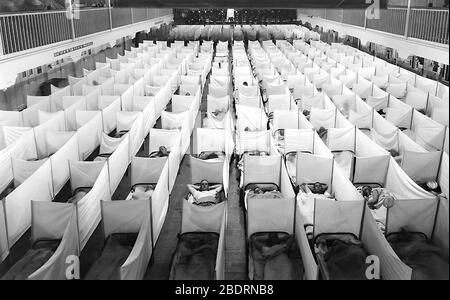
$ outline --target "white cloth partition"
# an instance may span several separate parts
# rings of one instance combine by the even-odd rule
[[[360,229],[364,211],[365,202],[360,200],[352,201],[332,201],[320,199],[315,199],[314,220],[314,236],[324,233],[328,234],[337,233],[351,233],[360,238]]]
[[[320,129],[318,128],[323,127],[326,129],[330,128],[334,128],[336,123],[336,110],[335,108],[329,109],[318,109],[313,107],[310,112],[310,121],[312,125],[313,125],[315,129]]]
[[[281,156],[255,156],[245,155],[243,161],[243,179],[244,189],[248,184],[255,183],[274,183],[280,187],[281,166]]]
[[[138,233],[137,239],[130,254],[125,262],[120,268],[120,280],[138,280],[143,278],[152,254],[153,243],[152,240],[152,230],[150,214],[150,201],[142,200],[135,200],[133,201],[110,201],[106,202],[102,201],[102,217],[105,234],[105,238],[114,233]]]
[[[263,131],[255,132],[241,131],[237,137],[236,147],[236,151],[239,155],[243,154],[248,151],[263,151],[271,154],[272,146],[272,139],[271,135],[269,131]]]
[[[23,183],[28,177],[29,177],[47,161],[47,158],[40,160],[35,160],[29,161],[21,159],[12,158],[12,166],[14,182],[14,186],[16,187]]]
[[[87,111],[77,111],[76,115],[78,130],[77,130],[79,152],[81,160],[85,160],[100,144],[101,135],[102,131],[102,117],[101,112]]]
[[[41,167],[11,193],[5,198],[5,209],[6,213],[9,242],[10,247],[12,247],[31,225],[31,200],[38,201],[45,201],[50,202],[53,198],[53,191],[51,169],[51,164],[48,159]]]
[[[320,182],[326,184],[330,187],[331,186],[333,170],[334,159],[332,156],[328,156],[320,155],[298,152],[296,159],[296,183],[299,185],[305,183],[309,184],[310,183]]]
[[[85,247],[90,237],[100,222],[101,216],[101,208],[100,201],[111,201],[111,195],[108,183],[109,179],[108,174],[108,164],[105,164],[99,174],[92,188],[88,194],[77,202],[78,220],[79,231],[80,247],[81,251]]]
[[[438,174],[437,174],[439,167],[442,155],[440,151],[426,152],[417,152],[405,150],[403,154],[402,164],[402,168],[408,176],[412,179],[417,182],[422,182],[433,181],[437,180]]]
[[[27,278],[31,280],[63,280],[67,279],[67,257],[80,255],[77,218],[77,212],[74,204],[48,202],[40,202],[32,201],[32,237],[33,241],[41,239],[61,239],[59,246],[48,261],[42,266]]]
[[[78,146],[78,135],[73,135],[57,152],[50,157],[50,161],[52,169],[53,190],[53,194],[57,195],[64,186],[69,179],[70,178],[69,161],[79,160],[80,158]]]
[[[112,155],[108,158],[109,176],[110,191],[111,195],[115,192],[120,183],[120,182],[128,167],[130,160],[131,155],[130,154],[130,135],[126,134],[120,144],[115,150]]]
[[[239,131],[243,131],[247,128],[252,131],[259,130],[267,130],[267,125],[268,119],[266,113],[262,109],[251,107],[246,106],[236,105],[237,123],[237,127]]]
[[[70,179],[71,186],[71,190],[74,191],[78,188],[83,187],[93,187],[101,171],[104,167],[106,161],[69,161]]]
[[[315,135],[313,130],[309,129],[285,129],[284,140],[284,153],[286,154],[292,152],[305,152],[314,153],[314,143]]]
[[[214,232],[220,234],[223,221],[223,217],[225,213],[225,202],[220,203],[212,206],[200,206],[193,204],[191,204],[187,201],[183,201],[182,223],[181,226],[181,234],[191,232]]]
[[[0,262],[4,262],[3,261],[9,254],[9,245],[7,228],[6,217],[5,209],[3,200],[0,200]]]
[[[111,133],[117,126],[117,114],[121,111],[120,97],[116,96],[98,96],[98,107],[101,111],[103,124],[103,131],[107,134]]]

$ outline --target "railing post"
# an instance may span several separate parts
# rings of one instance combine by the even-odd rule
[[[112,32],[113,28],[112,16],[112,12],[111,1],[110,0],[107,0],[108,9],[109,13],[109,17],[110,29]]]
[[[410,17],[411,7],[411,0],[408,0],[407,13],[406,17],[406,21],[404,35],[405,38],[408,38],[409,28]]]
[[[134,8],[130,7],[131,19],[131,24],[134,24],[134,18],[133,9]]]
[[[68,5],[69,6],[65,8],[67,9],[66,14],[67,18],[69,18],[70,22],[71,30],[72,40],[75,40],[76,36],[75,34],[74,17],[74,12],[72,4],[72,1],[66,1],[66,5]]]
[[[0,28],[0,60],[4,54],[3,45],[2,38],[3,40],[2,27],[1,25]],[[0,21],[1,23],[1,18]]]

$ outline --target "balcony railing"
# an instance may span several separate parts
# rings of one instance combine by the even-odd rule
[[[333,21],[367,28],[407,37],[414,38],[444,44],[449,44],[449,9],[432,9],[410,8],[408,13],[408,8],[404,7],[389,7],[386,9],[380,9],[380,19],[366,19],[365,11],[361,9],[325,9],[325,14],[323,11],[308,9],[304,10],[300,10],[300,13]]]
[[[71,19],[67,17],[66,11],[58,11],[9,14],[0,14],[0,55],[8,55],[27,50],[60,42],[72,40],[92,34],[120,27],[145,21],[151,19],[172,14],[172,9],[134,8],[100,8],[96,9],[83,9],[79,11],[79,18]]]

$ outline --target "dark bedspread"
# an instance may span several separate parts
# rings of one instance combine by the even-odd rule
[[[124,264],[132,250],[137,238],[137,233],[127,233],[125,234],[113,234],[108,237],[101,255],[96,261],[89,271],[84,280],[120,280],[120,267]]]
[[[176,251],[174,255],[170,276],[170,280],[213,280],[215,277],[215,266],[218,247],[219,235],[215,233],[196,232],[194,233],[185,233],[180,236]]]
[[[35,244],[32,249],[28,250],[24,257],[14,264],[14,266],[0,279],[5,280],[25,280],[32,274],[45,264],[50,258],[56,250],[59,245],[60,240],[53,240],[51,241],[42,241]]]
[[[319,247],[320,251],[317,256],[323,272],[326,279],[335,280],[366,280],[366,267],[367,269],[366,260],[367,256],[369,255],[364,248],[362,243],[351,235],[343,234],[337,235],[327,235],[319,236],[316,241],[316,247]]]
[[[422,234],[407,232],[400,232],[389,235],[387,239],[396,253],[402,261],[413,269],[412,276],[412,280],[449,280],[449,266],[448,261],[445,260],[441,249],[433,244]]]
[[[304,270],[299,249],[298,248],[293,237],[286,233],[256,233],[251,236],[249,249],[251,258],[250,261],[250,268],[253,269],[253,280],[299,280],[303,278]]]

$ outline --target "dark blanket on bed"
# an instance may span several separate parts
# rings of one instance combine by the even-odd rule
[[[303,278],[304,270],[299,249],[298,248],[293,237],[286,233],[277,233],[256,233],[251,236],[250,241],[250,252],[251,258],[250,262],[253,268],[253,280],[299,280]]]
[[[14,264],[14,265],[0,280],[25,280],[32,274],[45,264],[50,258],[56,250],[60,243],[60,240],[53,240],[51,241],[44,241],[36,243],[33,248],[28,251],[27,252],[24,257]]]
[[[120,267],[124,264],[132,250],[137,238],[138,233],[126,233],[124,234],[113,234],[108,237],[101,255],[96,261],[89,271],[84,280],[120,280]]]
[[[366,263],[366,259],[369,254],[365,250],[362,243],[355,238],[353,238],[349,235],[333,235],[329,236],[325,236],[317,238],[316,245],[319,243],[324,254],[317,257],[325,264],[326,270],[324,270],[327,274],[329,280],[367,280],[366,271],[367,267]]]
[[[172,268],[170,274],[170,280],[213,280],[215,277],[215,266],[218,247],[219,235],[215,233],[196,232],[194,233],[185,233],[180,236],[176,251],[173,260]]]
[[[449,280],[449,264],[444,258],[441,249],[430,242],[425,236],[421,234],[403,231],[401,232],[389,235],[387,238],[393,249],[402,261],[413,269],[412,276],[413,280]]]

